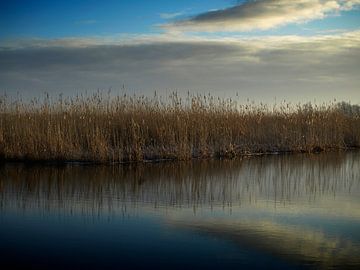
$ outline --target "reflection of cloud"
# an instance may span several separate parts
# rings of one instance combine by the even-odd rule
[[[322,155],[286,155],[227,161],[210,161],[187,163],[141,164],[130,166],[86,166],[72,165],[63,167],[41,166],[26,166],[7,164],[0,168],[0,211],[16,213],[40,213],[44,215],[57,213],[61,216],[75,215],[84,218],[116,217],[138,215],[148,215],[176,228],[186,228],[229,240],[246,247],[268,252],[284,259],[290,259],[296,262],[309,263],[326,268],[335,265],[359,264],[360,252],[358,243],[328,236],[320,231],[316,231],[299,226],[280,224],[269,220],[296,222],[300,219],[302,224],[309,224],[315,220],[321,228],[326,228],[331,221],[345,221],[341,224],[355,225],[360,221],[359,202],[360,183],[359,152],[349,153],[330,153]]]
[[[163,27],[172,30],[199,31],[247,31],[255,29],[261,29],[263,30],[290,23],[300,23],[316,19],[321,19],[331,14],[346,10],[350,10],[360,3],[360,0],[299,0],[295,1],[281,0],[263,0],[261,1],[249,1],[243,4],[220,10],[210,11],[198,15],[191,18],[164,25]]]
[[[9,91],[42,89],[50,91],[55,88],[64,91],[76,89],[91,89],[112,87],[120,89],[125,81],[140,89],[192,89],[205,90],[220,89],[224,91],[232,89],[247,91],[253,90],[262,95],[280,96],[289,96],[289,92],[302,93],[311,90],[312,95],[319,89],[323,95],[331,98],[331,90],[339,94],[338,88],[345,89],[342,93],[347,99],[350,95],[355,103],[360,98],[358,88],[360,76],[358,66],[360,59],[360,31],[335,35],[328,35],[313,37],[290,36],[286,37],[230,38],[223,39],[209,38],[169,36],[146,36],[124,40],[98,39],[81,39],[37,40],[14,43],[3,43],[0,52],[0,74],[1,88]],[[37,83],[30,80],[35,76],[43,83]],[[331,84],[327,78],[333,78]],[[307,80],[299,81],[299,77]]]
[[[240,245],[255,248],[283,258],[287,260],[293,260],[302,264],[311,264],[316,265],[321,268],[329,268],[341,265],[345,268],[348,266],[360,265],[360,249],[358,245],[346,240],[339,238],[330,238],[320,231],[316,231],[299,227],[300,226],[283,225],[267,221],[248,221],[234,222],[233,220],[229,222],[217,219],[210,219],[206,221],[199,220],[186,222],[169,220],[169,224],[181,228],[186,228],[219,237],[227,239]]]

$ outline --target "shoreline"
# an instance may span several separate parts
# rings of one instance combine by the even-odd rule
[[[330,153],[343,152],[360,151],[360,145],[355,147],[330,148],[318,150],[318,149],[311,151],[300,150],[296,151],[284,151],[260,152],[236,154],[232,156],[226,155],[221,155],[206,157],[193,157],[188,159],[168,158],[159,158],[138,160],[124,161],[108,161],[73,159],[40,159],[18,158],[0,158],[0,166],[6,164],[14,164],[37,165],[54,165],[58,166],[75,165],[87,166],[98,165],[105,165],[109,166],[122,165],[154,164],[169,163],[188,162],[212,160],[212,161],[231,160],[269,156],[291,155],[318,154],[325,154]]]

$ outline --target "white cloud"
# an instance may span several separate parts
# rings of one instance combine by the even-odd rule
[[[256,0],[250,1],[243,4],[220,10],[210,11],[200,14],[190,18],[162,25],[162,27],[168,30],[185,31],[206,31],[210,32],[221,31],[240,31],[265,30],[291,23],[302,23],[313,20],[324,18],[332,14],[336,14],[342,11],[351,10],[360,4],[360,0],[298,0],[294,1],[284,0]]]
[[[163,19],[173,19],[180,16],[184,15],[184,12],[176,12],[172,13],[160,13],[160,17]]]

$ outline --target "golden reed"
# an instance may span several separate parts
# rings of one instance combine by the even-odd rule
[[[91,97],[61,98],[53,102],[47,95],[43,100],[34,100],[25,103],[19,99],[13,102],[4,96],[0,98],[0,159],[5,160],[122,162],[167,159],[184,160],[194,158],[225,157],[230,158],[241,155],[281,152],[310,152],[334,149],[343,149],[360,146],[360,119],[359,106],[342,103],[319,105],[294,105],[283,103],[272,107],[262,104],[256,105],[252,103],[240,106],[235,100],[217,98],[210,95],[189,95],[182,99],[175,93],[165,100],[155,94],[152,98],[141,96],[118,96],[113,98],[98,92]]]

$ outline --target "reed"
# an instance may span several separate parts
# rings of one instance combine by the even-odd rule
[[[48,96],[28,102],[19,99],[12,101],[5,96],[0,98],[0,159],[5,160],[34,160],[114,162],[122,162],[164,159],[173,159],[182,160],[194,158],[224,157],[231,158],[240,155],[279,152],[311,152],[360,146],[360,113],[357,106],[352,106],[346,103],[336,103],[319,105],[282,103],[273,107],[262,104],[249,103],[242,105],[231,99],[224,99],[206,95],[188,95],[182,99],[176,92],[167,98],[162,98],[155,94],[153,97],[121,95],[114,98],[99,92],[89,97],[64,98],[60,96],[57,100],[53,100]]]

